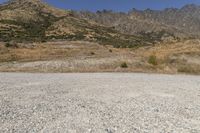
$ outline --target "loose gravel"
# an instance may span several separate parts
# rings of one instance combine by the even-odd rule
[[[176,133],[190,133],[200,133],[200,76],[172,75],[147,74],[105,73],[92,73],[56,74],[38,74],[16,73],[0,73],[0,133],[10,133],[12,132],[23,133],[27,132],[36,133],[40,132],[45,133],[49,133],[53,132],[58,133],[124,133]]]

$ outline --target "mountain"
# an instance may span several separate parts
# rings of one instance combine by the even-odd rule
[[[134,72],[153,72],[176,73],[182,72],[200,74],[200,31],[200,7],[196,5],[187,5],[180,9],[170,8],[161,11],[149,10],[139,10],[133,9],[127,13],[119,12],[115,12],[108,10],[99,11],[95,13],[87,11],[79,11],[63,10],[55,8],[39,0],[12,0],[0,5],[0,71],[29,71],[33,72],[37,71],[48,72],[101,72],[105,71]],[[120,48],[127,48],[125,49],[118,49]]]
[[[85,16],[81,13],[67,10],[63,10],[52,7],[45,3],[38,0],[11,0],[1,5],[0,6],[0,41],[6,41],[4,42],[15,41],[19,42],[30,41],[32,42],[37,41],[62,40],[83,40],[97,42],[101,44],[108,45],[112,45],[116,47],[133,47],[138,46],[151,45],[163,41],[163,37],[171,37],[172,41],[178,39],[171,33],[165,32],[163,29],[159,32],[136,34],[129,34],[135,29],[129,28],[132,22],[131,16],[124,13],[115,13],[104,11],[106,13],[97,12],[96,14],[92,13],[85,13]],[[130,20],[129,25],[125,23],[124,24],[125,20]],[[95,15],[98,21],[94,22]],[[123,25],[127,28],[124,31],[124,27],[119,25]],[[138,23],[143,21],[138,19]],[[128,30],[132,30],[129,32],[124,32]],[[120,27],[122,28],[120,31]]]
[[[45,37],[45,31],[51,24],[60,19],[64,17],[69,15],[69,13],[62,10],[56,9],[53,8],[47,5],[38,0],[12,0],[0,6],[0,28],[1,32],[0,33],[0,37],[3,41],[16,39],[19,40],[39,40]]]
[[[90,12],[86,11],[74,12],[74,14],[80,18],[84,18],[85,19],[94,21],[101,24],[114,27],[117,30],[123,33],[136,34],[148,32],[157,32],[164,31],[167,33],[174,34],[175,36],[182,37],[199,37],[200,35],[200,6],[195,5],[191,4],[193,5],[187,5],[183,7],[180,9],[172,8],[168,8],[160,11],[158,10],[150,10],[152,9],[141,10],[133,9],[127,13],[115,12],[107,10],[99,11],[95,13]]]
[[[190,38],[199,37],[200,35],[199,28],[200,30],[200,6],[194,5],[186,5],[180,9],[172,8],[168,8],[160,11],[147,9],[142,11],[142,10],[133,9],[127,13],[119,12],[115,12],[108,10],[98,11],[95,13],[87,11],[73,11],[63,10],[52,7],[47,4],[42,2],[39,0],[11,0],[1,5],[0,6],[0,40],[5,41],[14,40],[23,41],[21,40],[41,41],[39,40],[45,41],[49,39],[79,39],[98,40],[102,40],[106,41],[112,33],[117,35],[113,39],[120,38],[117,36],[127,36],[135,38],[144,38],[143,40],[149,41],[150,43],[157,42],[161,41],[166,38],[170,38],[174,39],[181,38]]]

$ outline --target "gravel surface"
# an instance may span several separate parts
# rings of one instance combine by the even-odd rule
[[[70,74],[38,74],[16,73],[0,73],[0,133],[9,132],[18,132],[22,133],[27,132],[42,132],[47,133],[51,132],[62,133],[64,132],[69,133],[120,133],[124,132],[127,133],[131,132],[140,133],[174,133],[172,132],[183,133],[200,133],[200,76],[169,75],[149,74],[104,73],[96,73],[90,74],[86,73],[82,74],[78,73]]]

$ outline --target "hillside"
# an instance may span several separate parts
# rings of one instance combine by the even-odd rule
[[[135,47],[156,44],[154,43],[162,41],[162,37],[160,34],[148,35],[130,35],[120,32],[116,30],[111,27],[104,26],[93,22],[94,21],[87,20],[80,18],[75,15],[70,11],[65,10],[57,9],[48,5],[44,3],[39,0],[12,0],[6,3],[5,3],[0,6],[0,41],[9,42],[9,41],[26,42],[43,42],[53,40],[82,40],[96,42],[106,45],[112,45],[116,47]]]
[[[94,13],[86,11],[74,11],[57,9],[39,0],[11,0],[8,2],[0,5],[0,71],[6,71],[39,72],[124,72],[150,72],[173,73],[185,73],[200,74],[200,57],[199,24],[200,26],[199,6],[193,5],[187,5],[180,9],[166,9],[161,11],[147,10],[142,11],[134,9],[127,13],[119,13],[105,10]]]
[[[87,11],[74,12],[74,14],[80,18],[84,18],[88,20],[91,20],[104,25],[111,26],[112,26],[117,30],[123,33],[136,34],[138,34],[146,32],[157,32],[164,31],[167,33],[173,34],[181,38],[185,38],[192,37],[192,38],[200,36],[199,32],[200,26],[200,6],[194,5],[186,5],[180,9],[173,8],[169,8],[162,10],[150,10],[152,9],[141,10],[133,9],[127,13],[115,12],[108,10],[98,11],[94,13]]]
[[[130,47],[148,45],[154,44],[160,42],[184,39],[199,38],[200,36],[199,30],[200,28],[200,6],[194,5],[186,5],[180,9],[170,8],[160,11],[148,9],[144,11],[133,9],[127,13],[109,11],[109,10],[98,11],[94,13],[87,11],[73,11],[58,9],[50,6],[40,0],[12,0],[0,5],[0,41],[8,42],[13,40],[18,42],[31,41],[33,42],[55,40],[61,39],[62,40],[84,40],[96,42],[103,44],[113,45],[116,47]]]
[[[40,2],[39,0],[12,0],[0,6],[0,29],[1,31],[0,38],[2,41],[17,40],[17,41],[30,40],[35,41],[45,39],[45,30],[54,22],[60,19],[65,16],[69,16],[69,13],[61,10],[52,8],[45,4]]]

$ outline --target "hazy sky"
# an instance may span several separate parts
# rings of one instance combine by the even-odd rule
[[[169,7],[175,7],[179,8],[186,4],[190,4],[192,3],[200,5],[200,0],[43,0],[50,4],[60,8],[68,9],[83,10],[88,10],[93,11],[105,9],[109,9],[117,11],[127,11],[133,8],[142,9],[150,8],[153,9],[161,9]],[[1,3],[7,0],[0,0]]]

